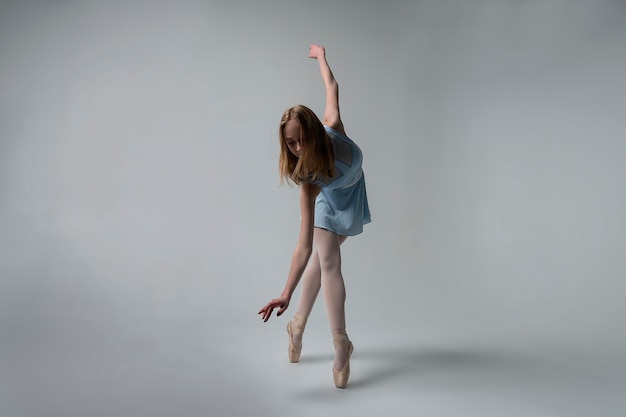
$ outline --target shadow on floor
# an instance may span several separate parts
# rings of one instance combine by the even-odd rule
[[[352,360],[363,362],[374,362],[379,364],[375,368],[352,380],[350,386],[354,388],[359,388],[374,384],[380,384],[386,381],[400,378],[410,375],[423,375],[447,371],[445,372],[475,369],[476,370],[494,370],[512,366],[512,364],[521,362],[521,358],[497,353],[468,351],[438,350],[428,350],[422,348],[395,350],[388,349],[374,350],[367,350],[363,352],[355,352]]]
[[[574,409],[582,415],[590,415],[595,406],[613,409],[619,406],[626,385],[625,366],[614,366],[591,356],[579,357],[565,355],[558,352],[540,352],[493,349],[456,349],[419,347],[367,349],[356,346],[352,359],[352,374],[346,390],[337,390],[329,384],[294,393],[295,400],[342,402],[348,398],[357,398],[383,392],[412,397],[431,392],[461,393],[490,401],[509,401],[520,404],[533,404],[557,414],[566,409]],[[306,358],[303,363],[331,362],[333,356],[319,355]]]

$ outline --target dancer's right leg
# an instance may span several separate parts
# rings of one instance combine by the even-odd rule
[[[291,333],[292,344],[297,349],[301,349],[302,343],[302,334],[307,321],[320,290],[321,286],[321,273],[319,260],[319,256],[316,249],[314,249],[301,279],[302,286],[295,316],[291,323],[292,329],[296,330]]]
[[[301,330],[297,334],[292,332],[292,344],[299,350],[302,344],[302,333],[309,317],[320,290],[321,286],[321,271],[318,251],[315,247],[303,274],[301,281],[302,286],[298,303],[292,325],[294,329]],[[347,238],[347,236],[339,236],[339,244],[341,245]]]
[[[298,303],[296,313],[304,317],[305,320],[308,319],[321,287],[321,272],[318,252],[315,248],[305,269],[301,281],[302,286]]]

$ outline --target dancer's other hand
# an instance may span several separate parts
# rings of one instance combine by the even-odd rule
[[[309,58],[312,58],[317,59],[325,56],[325,49],[323,46],[319,45],[310,45],[309,56]]]
[[[278,316],[282,315],[284,311],[288,308],[290,299],[287,297],[280,297],[272,300],[257,312],[262,315],[261,317],[264,322],[268,321],[274,309],[278,308],[277,315]]]

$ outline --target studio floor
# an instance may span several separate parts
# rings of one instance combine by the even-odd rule
[[[606,348],[584,352],[553,346],[510,346],[505,343],[473,344],[448,343],[411,337],[409,332],[384,335],[362,328],[352,332],[355,349],[349,386],[343,390],[334,388],[331,375],[332,343],[321,322],[314,323],[307,329],[301,363],[291,365],[286,358],[287,338],[282,318],[263,325],[253,321],[256,317],[224,325],[195,321],[143,321],[133,330],[122,331],[112,323],[93,327],[77,324],[48,335],[44,329],[14,335],[13,343],[4,343],[2,370],[3,416],[20,417],[139,416],[364,416],[369,415],[465,417],[470,416],[561,416],[573,417],[606,416],[626,416],[626,366],[623,350]]]

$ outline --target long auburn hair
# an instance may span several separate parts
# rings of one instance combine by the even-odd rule
[[[303,105],[296,105],[286,110],[281,118],[279,130],[280,151],[279,162],[279,172],[282,184],[285,179],[299,185],[306,182],[310,182],[320,179],[327,180],[333,176],[334,166],[334,149],[322,123],[312,110]],[[299,122],[300,128],[301,149],[299,158],[292,154],[286,144],[284,134],[285,123],[293,119]]]

